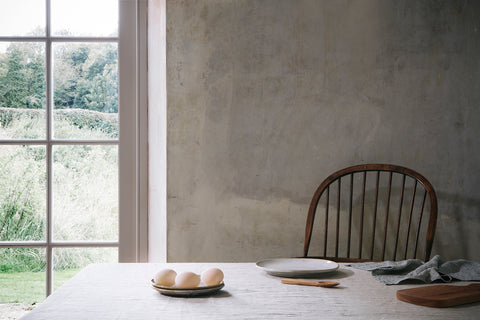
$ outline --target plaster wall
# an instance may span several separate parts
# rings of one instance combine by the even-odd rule
[[[447,259],[460,258],[480,260],[480,110],[480,2],[471,1],[423,0],[419,1],[375,0],[351,1],[283,0],[210,0],[186,1],[166,0],[167,108],[167,261],[254,261],[260,258],[298,256],[302,252],[305,220],[310,199],[319,183],[330,173],[346,166],[362,163],[392,163],[409,167],[425,175],[436,188],[439,204],[439,216],[433,252]]]

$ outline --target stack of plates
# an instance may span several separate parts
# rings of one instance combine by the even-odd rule
[[[280,259],[275,259],[263,260],[256,263],[257,267],[262,269],[271,275],[285,277],[295,277],[308,276],[336,271],[339,267],[337,263],[329,260],[306,258],[282,258]]]

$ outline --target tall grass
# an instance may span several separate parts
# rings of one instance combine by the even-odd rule
[[[118,150],[116,145],[55,145],[53,149],[53,176],[52,180],[53,192],[53,240],[116,240],[118,235]],[[46,234],[46,147],[42,145],[0,145],[0,241],[45,240]],[[58,111],[54,116],[55,136],[65,139],[110,139],[118,137],[118,120],[116,116],[83,110]],[[0,108],[0,139],[45,139],[45,120],[44,111]],[[45,264],[44,250],[32,248],[0,249],[0,272],[19,272],[44,270]],[[88,262],[105,261],[105,251],[85,248],[76,250],[59,250],[54,254],[56,270],[82,267]]]

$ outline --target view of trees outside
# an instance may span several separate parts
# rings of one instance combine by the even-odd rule
[[[53,104],[52,109],[52,135],[53,139],[78,140],[107,140],[118,139],[118,52],[117,42],[69,42],[54,42],[51,47]],[[52,237],[54,241],[118,241],[118,146],[114,144],[77,144],[52,145]],[[47,140],[47,108],[46,49],[44,41],[0,42],[0,140]],[[47,232],[47,146],[43,144],[0,144],[0,241],[45,241]],[[32,303],[42,301],[45,297],[46,249],[41,247],[19,248],[0,248],[0,302],[21,302]],[[53,248],[54,285],[55,289],[82,267],[93,262],[117,262],[117,248]],[[27,35],[32,37],[44,34],[44,28],[38,28]],[[67,37],[73,36],[69,31],[59,31],[56,35]]]
[[[66,120],[81,129],[91,129],[99,133],[96,133],[82,130],[73,135],[71,131],[62,130],[62,121],[54,121],[54,137],[62,139],[68,138],[85,139],[99,139],[118,138],[118,68],[117,63],[118,57],[116,44],[104,43],[97,44],[79,43],[54,44],[54,67],[53,71],[55,117],[59,120]],[[73,108],[76,112],[70,112]]]

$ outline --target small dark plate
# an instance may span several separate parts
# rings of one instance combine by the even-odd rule
[[[184,297],[188,297],[195,296],[213,294],[225,286],[223,280],[220,284],[212,286],[200,286],[193,288],[183,288],[171,287],[156,285],[152,278],[151,283],[153,288],[162,294],[171,296]]]

